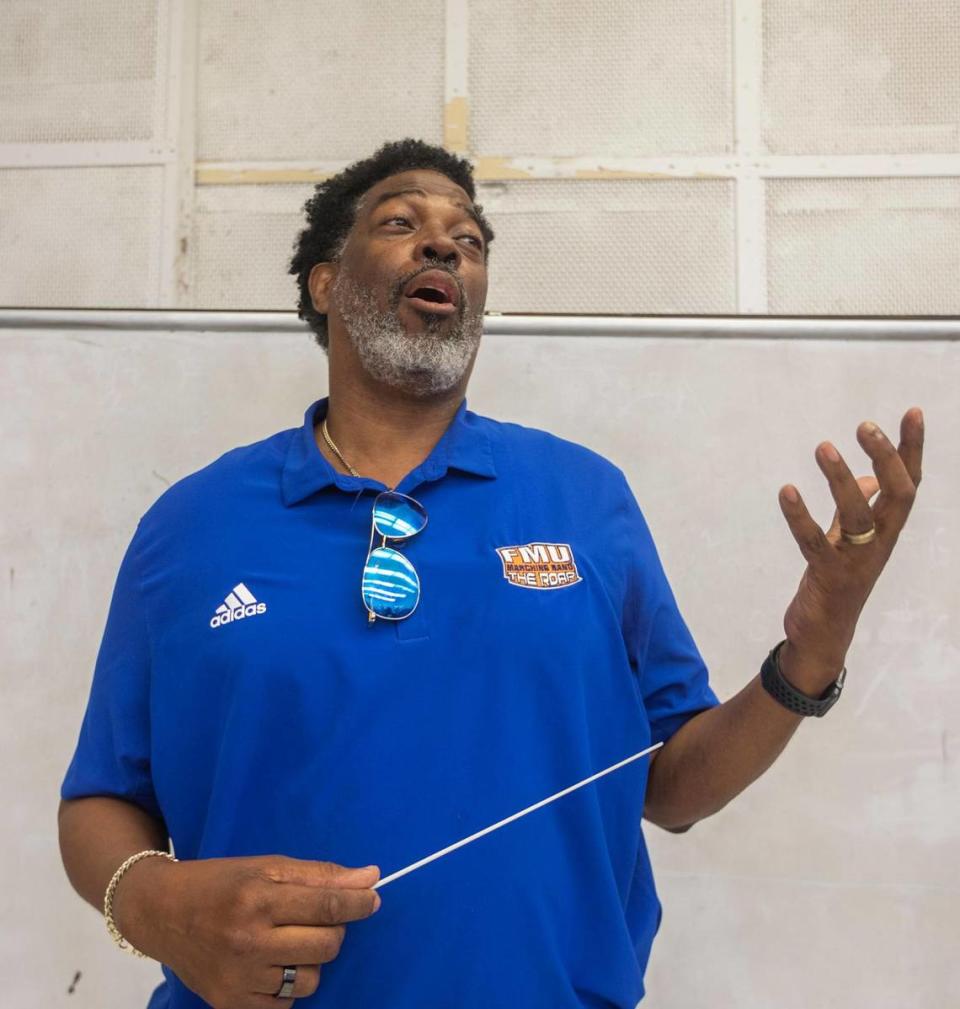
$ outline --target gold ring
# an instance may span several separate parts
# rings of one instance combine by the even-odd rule
[[[871,542],[877,535],[875,525],[866,532],[858,534],[850,533],[842,529],[840,530],[842,539],[852,545],[862,545]]]

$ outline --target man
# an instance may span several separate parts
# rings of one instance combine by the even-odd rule
[[[923,415],[907,411],[898,450],[871,424],[857,430],[877,476],[856,479],[827,442],[816,453],[839,509],[827,534],[814,523],[792,485],[781,489],[779,504],[809,566],[784,619],[786,638],[737,696],[720,705],[671,592],[646,524],[620,470],[590,451],[544,433],[467,412],[464,395],[481,336],[491,230],[478,204],[468,164],[438,148],[403,140],[318,186],[291,266],[300,283],[300,311],[329,355],[329,398],[310,405],[303,425],[230,453],[169,489],[141,519],[119,572],[79,744],[63,785],[60,824],[64,865],[79,894],[107,911],[110,930],[165,967],[150,1008],[310,1006],[363,1007],[634,1007],[643,995],[643,973],[661,914],[639,821],[679,832],[720,809],[772,764],[806,714],[821,714],[835,700],[857,617],[904,524],[920,480]],[[662,749],[386,886],[380,906],[379,869],[398,870],[656,742]],[[172,838],[179,862],[161,857]]]

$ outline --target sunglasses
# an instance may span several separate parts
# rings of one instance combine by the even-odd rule
[[[387,546],[387,542],[407,540],[423,530],[427,523],[427,514],[422,505],[411,497],[392,491],[384,491],[374,499],[369,548],[362,576],[361,591],[363,603],[368,612],[368,621],[371,625],[378,617],[389,620],[400,620],[410,616],[420,601],[420,582],[416,570],[408,559],[397,550]],[[382,537],[381,545],[374,547],[375,536]]]

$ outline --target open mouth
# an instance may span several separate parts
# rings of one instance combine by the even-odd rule
[[[448,315],[456,312],[459,305],[459,289],[454,281],[445,272],[432,270],[420,274],[411,280],[403,292],[404,296],[413,308],[420,312],[438,315]]]

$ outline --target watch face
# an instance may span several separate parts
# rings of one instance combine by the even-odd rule
[[[839,697],[840,692],[833,687],[829,696],[816,703],[818,709],[815,713],[816,717],[821,717],[835,704]]]

